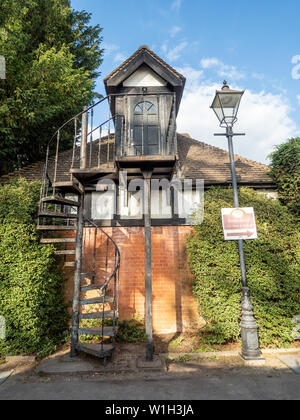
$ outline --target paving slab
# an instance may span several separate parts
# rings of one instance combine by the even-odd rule
[[[13,368],[12,370],[0,372],[0,385],[1,385],[10,377],[14,370]]]
[[[92,357],[84,356],[83,357],[79,356],[72,358],[67,354],[57,357],[49,358],[43,361],[37,366],[36,371],[39,375],[76,375],[99,374],[104,374],[114,372],[124,372],[136,370],[136,367],[134,361],[128,360],[119,360],[115,362],[104,365],[103,361]]]
[[[157,370],[161,371],[165,370],[165,364],[160,357],[156,356],[155,356],[152,361],[148,361],[143,357],[138,357],[137,360],[137,367],[138,369],[147,370],[152,370],[150,371]]]
[[[295,372],[296,374],[300,374],[300,354],[296,355],[278,355],[277,358],[281,361],[287,366]]]

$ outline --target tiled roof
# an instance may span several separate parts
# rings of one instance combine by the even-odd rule
[[[228,152],[218,148],[190,138],[188,135],[182,135],[178,134],[178,140],[179,160],[181,176],[187,179],[204,179],[206,185],[224,185],[231,183],[231,176]],[[270,169],[268,166],[236,155],[236,167],[239,184],[258,186],[275,185],[268,173]],[[39,162],[23,168],[10,174],[0,178],[1,183],[5,183],[19,176],[24,178],[29,181],[42,179],[44,162]],[[72,160],[72,149],[59,154],[58,176],[56,180],[60,181],[69,180],[70,177],[69,172]],[[48,172],[51,178],[53,177],[54,167],[54,158],[52,157],[49,162]],[[102,162],[106,162],[107,152],[107,143],[102,146]],[[97,150],[92,151],[92,166],[97,166]],[[79,167],[79,148],[77,148],[75,155],[75,167]],[[109,142],[110,148],[110,157],[113,157],[114,141],[112,138]],[[96,141],[95,144],[95,148],[97,147]]]
[[[104,80],[106,82],[112,78],[118,73],[121,71],[136,57],[144,50],[148,52],[152,57],[153,58],[166,68],[177,77],[181,79],[185,80],[185,77],[179,73],[172,67],[163,60],[152,51],[148,46],[144,45],[143,45],[131,56],[119,66],[110,73]]]
[[[229,156],[228,152],[219,148],[198,141],[193,139],[188,135],[182,135],[178,134],[178,141],[179,157],[182,176],[188,179],[204,179],[206,184],[212,185],[223,184],[231,184],[231,176]],[[266,165],[235,155],[235,160],[238,182],[242,184],[275,184],[268,174],[270,168]]]

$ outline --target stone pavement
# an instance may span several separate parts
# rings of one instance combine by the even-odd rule
[[[237,355],[224,357],[217,354],[208,357],[194,355],[193,359],[187,355],[179,356],[180,361],[165,360],[164,356],[156,359],[154,365],[150,366],[141,359],[141,355],[131,353],[123,356],[104,367],[102,362],[97,359],[84,355],[71,359],[66,351],[51,357],[40,363],[28,363],[24,365],[16,365],[12,374],[0,387],[0,400],[44,400],[62,400],[66,399],[77,400],[163,400],[212,400],[217,399],[228,400],[248,399],[296,400],[300,399],[300,376],[279,359],[283,355],[271,354],[266,355],[266,363],[262,366],[247,367]],[[8,371],[13,368],[11,363],[0,366],[0,371]],[[300,352],[287,356],[300,359]]]

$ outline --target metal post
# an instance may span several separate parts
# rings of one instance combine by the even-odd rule
[[[84,206],[84,197],[82,194],[80,198],[79,216],[77,226],[77,234],[76,243],[75,258],[74,281],[74,293],[72,315],[72,324],[71,347],[71,357],[75,357],[77,353],[76,346],[78,342],[79,317],[80,301],[80,288],[81,282],[82,260],[82,248],[83,230],[84,222],[83,218]]]
[[[152,252],[151,229],[151,184],[152,170],[147,171],[143,171],[143,175],[145,180],[145,193],[144,202],[147,208],[144,211],[145,240],[145,289],[146,311],[145,317],[146,319],[146,361],[152,361],[154,352],[153,341],[153,329],[152,306]]]
[[[258,326],[254,317],[253,308],[250,297],[250,292],[247,279],[245,261],[243,244],[243,240],[239,240],[238,245],[242,280],[242,318],[241,323],[242,345],[242,357],[246,360],[251,360],[262,359],[261,351],[259,347],[258,332]],[[230,162],[235,207],[239,208],[240,206],[239,202],[238,187],[235,165],[233,142],[233,131],[231,127],[227,127],[226,134],[228,141],[230,158]]]
[[[88,112],[84,112],[82,115],[82,126],[81,130],[82,130],[81,137],[81,141],[80,160],[80,168],[82,169],[86,169],[87,165],[87,144],[88,124]],[[84,111],[88,110],[85,106]]]

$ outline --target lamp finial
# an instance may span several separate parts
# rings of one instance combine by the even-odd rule
[[[224,80],[222,89],[229,89],[229,88],[228,84],[226,80]]]

